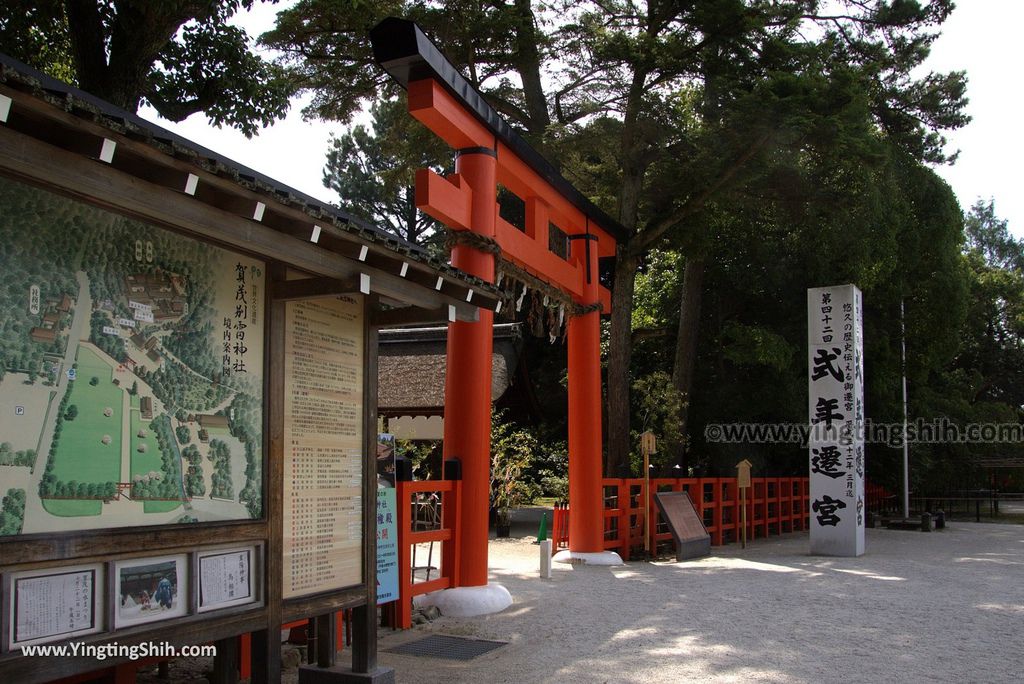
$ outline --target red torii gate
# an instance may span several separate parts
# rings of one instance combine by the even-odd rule
[[[570,519],[570,552],[574,554],[604,554],[603,529],[600,345],[600,314],[610,312],[610,293],[598,283],[598,257],[615,256],[616,237],[621,239],[625,231],[567,182],[497,114],[413,22],[389,17],[370,31],[376,61],[408,91],[408,111],[456,151],[456,173],[446,178],[423,168],[416,175],[416,206],[453,230],[475,234],[476,240],[458,240],[452,252],[452,265],[487,282],[495,282],[495,255],[485,249],[488,243],[497,242],[503,258],[569,296],[583,310],[568,321],[569,497],[574,511]],[[444,456],[460,459],[462,470],[462,514],[458,526],[460,538],[459,585],[473,588],[487,584],[492,338],[493,312],[481,308],[478,323],[456,322],[449,324],[445,397]],[[497,193],[499,183],[525,202],[525,230],[520,230],[498,216]],[[568,262],[549,250],[549,223],[558,227],[572,241]]]

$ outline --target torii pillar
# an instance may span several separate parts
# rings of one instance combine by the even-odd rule
[[[458,525],[460,556],[457,560],[459,585],[473,587],[487,585],[488,569],[487,557],[490,480],[490,437],[492,392],[493,312],[480,308],[478,322],[454,322],[449,324],[445,389],[444,459],[456,458],[462,463],[462,515]],[[496,155],[485,148],[470,148],[457,151],[456,172],[471,190],[470,231],[493,240],[495,233],[496,197]],[[488,282],[495,282],[495,256],[461,242],[453,247],[451,261],[454,267]]]
[[[604,555],[602,469],[602,389],[600,365],[600,307],[583,314],[570,317],[568,324],[568,431],[569,457],[569,497],[570,507],[569,528],[570,550],[554,555],[557,561],[581,560],[594,564],[618,564],[622,562],[616,554]],[[586,307],[599,303],[598,276],[598,254],[595,235],[585,234],[571,236],[571,258],[580,265],[586,276],[581,304]]]

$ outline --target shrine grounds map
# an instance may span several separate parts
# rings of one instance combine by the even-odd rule
[[[265,264],[257,260],[4,178],[0,183],[0,411],[0,535],[9,535],[262,517],[263,401]]]

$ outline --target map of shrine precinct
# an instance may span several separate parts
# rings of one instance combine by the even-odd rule
[[[21,489],[25,493],[21,534],[259,517],[261,502],[262,317],[263,263],[126,219],[107,220],[103,238],[124,231],[127,269],[104,275],[107,299],[92,301],[94,270],[72,270],[76,292],[55,293],[45,280],[23,284],[22,294],[32,326],[21,343],[46,348],[42,363],[29,371],[7,368],[0,381],[0,440],[6,459],[0,467],[0,497]],[[204,262],[190,278],[166,269],[159,252],[166,246]],[[223,339],[224,374],[207,378],[171,348],[206,358],[205,369],[220,363]],[[188,316],[197,285],[203,294],[201,315]],[[253,428],[240,430],[242,407],[258,414],[247,419]],[[253,372],[230,374],[231,368],[247,364]],[[253,309],[241,316],[240,299]],[[18,534],[6,524],[3,533]],[[127,239],[141,234],[154,239]],[[100,211],[78,207],[91,215]]]

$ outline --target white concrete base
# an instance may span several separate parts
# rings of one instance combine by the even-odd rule
[[[575,552],[567,550],[558,551],[551,559],[556,562],[578,565],[615,566],[624,564],[618,553],[610,551],[600,552]]]
[[[467,617],[497,613],[510,606],[513,601],[511,594],[503,585],[492,583],[484,586],[458,587],[434,592],[413,598],[416,607],[436,606],[444,616]]]

